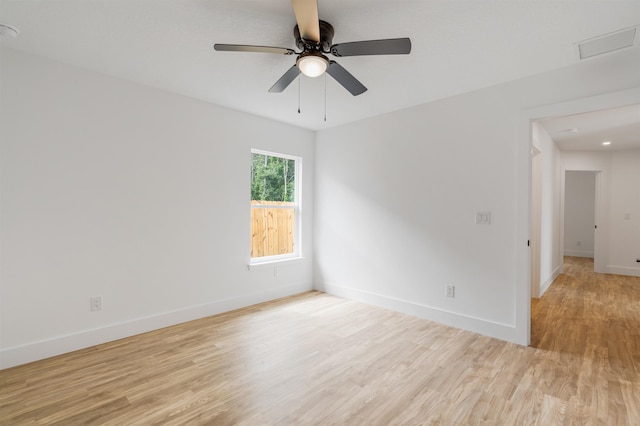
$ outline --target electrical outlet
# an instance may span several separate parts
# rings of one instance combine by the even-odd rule
[[[97,311],[102,310],[102,296],[98,296],[90,298],[90,310],[93,311]]]
[[[577,241],[576,246],[579,246],[577,247],[581,246],[581,241]]]
[[[454,298],[455,296],[455,286],[451,285],[446,285],[446,297],[450,298]]]

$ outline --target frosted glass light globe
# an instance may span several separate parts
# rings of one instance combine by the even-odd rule
[[[317,77],[323,74],[326,70],[328,66],[328,62],[325,58],[321,56],[312,55],[303,56],[297,60],[297,65],[298,67],[303,74],[309,77]]]

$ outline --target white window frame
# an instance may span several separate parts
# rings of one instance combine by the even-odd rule
[[[254,154],[283,158],[295,161],[295,168],[294,203],[293,207],[294,211],[294,252],[280,255],[264,256],[255,258],[251,257],[251,247],[249,247],[249,266],[262,265],[298,259],[302,259],[302,189],[302,157],[257,149],[251,149],[251,154],[250,159],[252,164]],[[258,204],[252,204],[250,199],[250,213],[255,208],[292,208],[288,206],[277,206]],[[251,235],[251,221],[249,221],[249,235]],[[249,187],[249,195],[251,192],[251,181]]]

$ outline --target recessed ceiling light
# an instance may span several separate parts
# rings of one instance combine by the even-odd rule
[[[605,141],[601,143],[603,144],[602,145],[606,146],[611,145],[611,142],[609,141]]]
[[[13,38],[17,38],[19,34],[19,30],[9,25],[0,23],[0,37],[7,36],[9,36]]]

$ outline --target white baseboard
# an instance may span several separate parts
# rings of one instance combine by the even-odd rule
[[[518,343],[515,325],[498,323],[436,308],[365,291],[327,283],[322,284],[316,284],[315,289],[333,295],[363,302],[376,306],[415,316],[457,328],[466,330],[507,341]]]
[[[0,370],[66,353],[123,338],[197,319],[288,296],[312,290],[313,286],[309,283],[288,286],[262,292],[230,298],[146,317],[71,334],[0,350]]]
[[[569,250],[565,250],[564,252],[564,256],[579,257],[590,258],[594,258],[594,252],[592,251],[585,251]]]
[[[549,277],[543,282],[541,284],[539,291],[539,297],[540,297],[545,293],[556,278],[561,274],[562,266],[562,265],[556,268],[553,272],[550,277]]]
[[[640,268],[625,267],[621,266],[608,265],[605,267],[606,273],[613,274],[632,276],[640,277]]]

